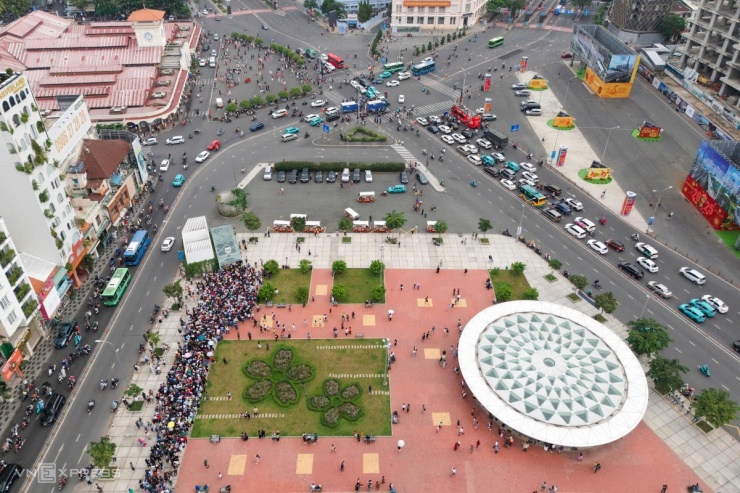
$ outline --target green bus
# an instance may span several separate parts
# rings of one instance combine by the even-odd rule
[[[528,203],[533,206],[538,208],[545,206],[547,202],[545,196],[532,187],[528,185],[523,185],[519,187],[520,196]]]
[[[387,71],[391,73],[399,72],[404,70],[404,63],[402,62],[391,62],[393,63],[388,63],[383,66],[385,71]]]
[[[489,40],[488,45],[489,48],[494,48],[503,45],[504,41],[504,37],[496,37]]]
[[[109,306],[115,306],[119,303],[131,280],[131,275],[128,268],[117,268],[101,296],[104,305]]]

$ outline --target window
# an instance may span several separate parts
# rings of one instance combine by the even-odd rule
[[[406,24],[413,24],[414,22],[413,23],[413,18],[412,16],[408,16],[407,19]]]
[[[56,212],[56,208],[53,203],[49,203],[49,209],[50,209],[52,213],[54,213]]]
[[[43,173],[39,172],[37,176],[37,181],[39,184],[43,184],[45,181],[45,177]]]
[[[450,24],[456,24],[456,17],[451,17],[450,20]]]
[[[20,96],[21,100],[25,100],[27,96],[27,91],[22,91],[20,94]]]
[[[445,18],[440,16],[439,18],[438,16],[437,24],[439,25],[443,25],[445,20]]]
[[[12,95],[9,99],[11,108],[12,106],[13,108],[16,104],[15,98]]]
[[[438,13],[440,14],[444,14],[445,12],[445,7],[439,7],[438,9]]]
[[[418,16],[417,19],[417,24],[423,24],[424,22],[424,17],[420,16]]]
[[[62,240],[62,241],[66,240],[66,233],[64,231],[60,231],[59,234],[59,235]]]
[[[7,101],[3,101],[3,103],[2,108],[4,112],[6,112],[10,110],[10,106],[8,102]]]
[[[403,23],[402,22],[402,17],[398,16],[397,19],[397,21],[395,21],[399,24]]]
[[[15,313],[15,309],[8,314],[8,320],[9,324],[13,324],[17,319],[17,315]]]
[[[31,125],[30,128],[31,128],[31,132],[33,136],[34,140],[38,138],[39,135],[35,125]]]
[[[464,12],[470,12],[470,8],[471,4],[469,2],[465,4],[465,8]]]
[[[14,125],[17,127],[21,125],[21,120],[19,115],[18,114],[14,114],[12,118]]]
[[[402,9],[402,5],[398,4],[400,5],[397,5],[396,9],[396,13],[401,13]]]
[[[428,12],[428,13],[432,14],[435,13],[435,7],[429,7]]]
[[[9,153],[12,154],[16,154],[17,151],[13,143],[9,142],[5,145],[7,145]]]
[[[8,307],[10,303],[8,299],[7,294],[0,299],[0,309],[4,310],[3,311]]]
[[[434,24],[434,17],[430,16],[428,17],[427,18],[427,24]]]
[[[418,13],[423,14],[425,11],[425,7],[419,7],[418,9]]]
[[[27,149],[28,145],[25,138],[21,137],[19,141],[21,150],[25,151]]]
[[[414,13],[414,7],[408,7],[408,13],[410,14]]]
[[[60,205],[64,200],[64,197],[62,193],[59,193],[57,197],[57,201]]]

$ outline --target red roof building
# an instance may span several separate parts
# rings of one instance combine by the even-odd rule
[[[78,24],[72,19],[63,18],[43,11],[35,11],[0,29],[0,65],[24,73],[36,97],[40,110],[49,112],[60,111],[56,97],[83,94],[92,119],[97,122],[152,122],[165,119],[176,113],[181,102],[189,70],[189,63],[195,51],[201,27],[191,22],[164,22],[164,12],[150,9],[142,9],[132,13],[125,22],[97,22]]]

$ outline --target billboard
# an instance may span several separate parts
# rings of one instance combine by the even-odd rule
[[[622,83],[606,83],[593,71],[589,68],[587,68],[584,80],[587,84],[599,97],[606,98],[625,98],[629,97],[633,83],[632,82]]]
[[[69,154],[86,135],[92,126],[90,116],[84,99],[81,95],[57,120],[48,130],[47,133],[52,143],[52,149],[53,157],[60,162],[66,158]]]
[[[740,171],[721,153],[716,150],[708,141],[703,141],[700,147],[691,170],[682,190],[683,195],[689,200],[710,223],[714,229],[729,230],[736,230],[740,221],[740,212],[737,205],[740,200]]]
[[[601,78],[607,83],[618,83],[631,82],[637,63],[638,55],[634,54],[612,54],[609,59],[608,68],[605,75]]]

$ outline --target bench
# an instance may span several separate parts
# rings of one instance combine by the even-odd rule
[[[359,333],[355,335],[355,338],[360,339],[364,338],[364,334],[360,333]]]
[[[283,303],[281,303],[277,305],[277,308],[286,308],[287,305]]]
[[[363,437],[363,439],[366,444],[373,443],[376,441],[376,437],[374,436],[367,436]]]
[[[273,303],[270,301],[269,301],[265,303],[265,306],[268,307],[273,307]]]

